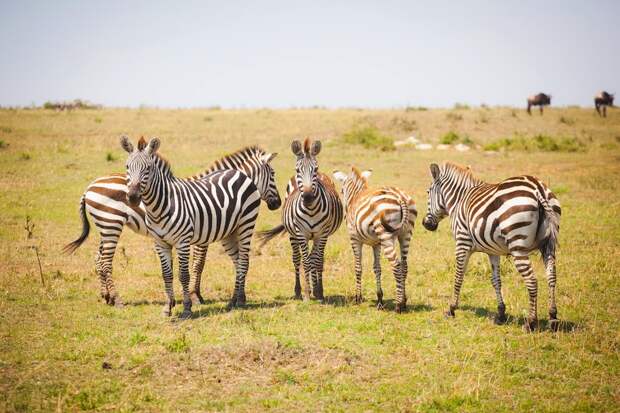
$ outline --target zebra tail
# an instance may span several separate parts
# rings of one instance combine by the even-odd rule
[[[546,221],[550,230],[549,236],[545,242],[543,247],[545,256],[555,256],[556,249],[559,245],[559,216],[557,212],[553,210],[549,203],[544,194],[539,194],[539,203],[543,208]]]
[[[90,230],[90,225],[86,215],[85,202],[85,194],[83,194],[80,201],[80,215],[82,223],[82,232],[80,236],[75,240],[68,244],[64,246],[62,252],[65,254],[72,254],[76,249],[80,247],[87,238],[89,234]]]
[[[257,237],[260,242],[258,246],[258,250],[262,249],[263,246],[271,240],[279,235],[285,231],[285,228],[283,224],[281,224],[271,229],[264,231],[260,231],[257,233]]]
[[[397,225],[393,227],[386,221],[383,215],[381,217],[381,223],[384,228],[389,232],[397,232],[408,222],[409,218],[409,211],[408,206],[405,200],[401,199],[400,202],[401,213],[402,217],[401,222]]]

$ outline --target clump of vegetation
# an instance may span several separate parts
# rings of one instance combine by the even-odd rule
[[[480,113],[480,115],[478,119],[478,122],[483,123],[485,124],[489,122],[489,117],[484,113]]]
[[[102,118],[100,117],[95,117],[94,120],[94,122],[99,124],[102,123]]]
[[[342,138],[345,143],[352,144],[359,144],[368,149],[379,149],[383,151],[395,150],[394,140],[391,136],[383,135],[377,128],[370,126],[366,126],[364,127],[358,127],[344,134]]]
[[[450,112],[446,114],[446,119],[450,121],[458,121],[463,120],[463,116],[460,114],[452,112]]]
[[[460,103],[458,102],[454,104],[454,109],[457,110],[466,110],[470,109],[470,106],[464,103]]]
[[[460,136],[459,134],[453,131],[449,131],[440,138],[440,143],[448,145],[459,143],[469,145],[473,144],[473,140],[467,135]]]
[[[413,119],[407,119],[399,117],[394,117],[392,120],[392,124],[400,129],[404,131],[409,132],[416,130],[418,127],[417,122]]]
[[[185,334],[182,335],[171,341],[166,344],[166,349],[171,352],[175,353],[188,352],[190,348],[189,343]]]
[[[106,160],[109,162],[112,162],[117,160],[117,158],[112,152],[108,152],[106,156]]]
[[[563,116],[561,116],[559,120],[559,122],[570,126],[575,124],[575,120],[574,119]]]
[[[427,107],[421,106],[407,106],[405,109],[406,112],[419,111],[427,111],[428,109]]]
[[[58,111],[80,109],[99,109],[103,106],[98,105],[79,99],[74,99],[76,100],[65,102],[56,102],[48,101],[43,104],[43,108],[46,109],[56,110]]]
[[[33,157],[28,153],[26,152],[22,152],[20,155],[20,159],[23,160],[29,160]]]
[[[210,122],[214,119],[210,116],[205,116],[203,119],[204,122]]]
[[[4,148],[8,147],[8,142],[7,144],[4,140],[0,140],[0,149],[4,149]]]
[[[1,128],[0,126],[0,131],[4,133],[8,134],[12,132],[12,128],[11,127],[3,126]]]
[[[520,151],[535,151],[535,150],[547,152],[576,152],[585,150],[585,144],[574,137],[564,137],[558,138],[546,135],[540,134],[533,137],[516,136],[512,138],[504,138],[485,145],[484,149],[488,151],[507,151],[511,150]]]

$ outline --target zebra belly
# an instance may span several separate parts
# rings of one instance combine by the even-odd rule
[[[147,236],[148,232],[145,220],[140,214],[129,207],[126,203],[106,196],[100,193],[92,191],[87,191],[85,199],[86,205],[86,209],[97,227],[99,228],[100,233],[104,234],[115,228],[120,232],[122,232],[124,224],[135,232],[141,235]],[[139,208],[143,210],[142,204]]]

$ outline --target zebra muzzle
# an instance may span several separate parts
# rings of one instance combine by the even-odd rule
[[[422,223],[425,228],[426,229],[430,231],[434,231],[436,230],[438,226],[438,222],[434,219],[428,216],[427,216],[423,219]]]
[[[141,201],[141,196],[139,191],[130,189],[127,195],[127,199],[130,205],[135,207],[139,206],[139,205]]]

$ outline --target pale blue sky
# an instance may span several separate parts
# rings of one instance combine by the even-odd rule
[[[0,1],[0,105],[25,105],[78,98],[113,106],[137,106],[143,104],[165,107],[281,107],[321,105],[331,107],[451,106],[456,102],[497,105],[523,105],[527,95],[541,91],[551,93],[555,105],[591,105],[594,93],[602,89],[620,93],[620,1],[373,1],[216,1],[212,2],[166,1]]]

